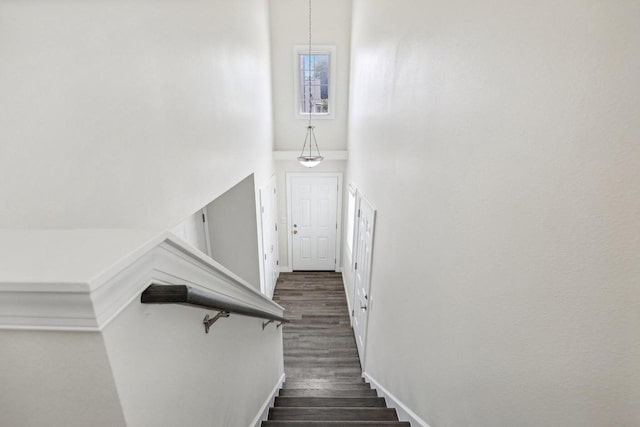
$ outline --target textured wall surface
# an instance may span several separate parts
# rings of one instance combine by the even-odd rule
[[[102,336],[98,333],[85,332],[35,331],[0,330],[0,378],[2,385],[0,389],[0,425],[32,427],[45,425],[55,427],[83,427],[89,425],[99,427],[124,427],[126,424]]]
[[[0,1],[0,173],[0,227],[93,228],[135,227],[166,228],[174,225],[253,172],[260,183],[271,175],[272,125],[268,4],[261,0],[237,0],[86,1],[58,0],[47,2]]]
[[[366,371],[434,427],[497,426],[640,426],[640,291],[638,286],[640,275],[640,87],[636,78],[640,75],[640,6],[634,1],[511,2],[355,0],[353,14],[348,181],[356,184],[378,210],[372,279]]]

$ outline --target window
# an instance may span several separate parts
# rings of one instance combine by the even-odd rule
[[[300,98],[301,103],[300,108],[301,113],[308,114],[310,110],[315,114],[324,114],[328,113],[329,91],[329,71],[330,55],[327,53],[311,53],[310,56],[308,52],[298,54],[300,74],[300,90],[302,95]]]
[[[333,103],[334,89],[335,51],[335,46],[312,46],[310,52],[308,46],[295,46],[294,53],[295,99],[295,110],[297,118],[308,118],[309,113],[318,118],[334,118]]]

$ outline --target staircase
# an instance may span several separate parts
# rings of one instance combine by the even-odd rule
[[[281,273],[273,299],[285,308],[285,316],[291,323],[283,325],[284,343],[284,363],[287,380],[269,411],[268,421],[262,421],[262,427],[327,426],[410,426],[409,422],[399,422],[395,409],[386,407],[385,398],[378,397],[375,389],[363,380],[355,341],[351,327],[341,275],[337,273]]]

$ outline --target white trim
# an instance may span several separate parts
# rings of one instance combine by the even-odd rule
[[[344,150],[333,150],[328,151],[322,150],[321,153],[325,160],[348,160],[348,151]],[[300,156],[300,151],[279,151],[273,151],[273,160],[290,160],[297,161],[297,157]]]
[[[267,264],[265,261],[266,250],[265,249],[265,237],[264,214],[265,197],[272,198],[272,190],[277,192],[277,181],[275,173],[257,190],[258,219],[259,237],[260,243],[259,253],[261,282],[260,284],[262,293],[272,298],[275,290],[275,282],[271,289],[268,288],[269,279],[266,274]],[[278,246],[278,233],[276,230],[276,240],[274,244],[276,255],[279,251]],[[277,198],[276,198],[275,215],[274,221],[278,221],[277,202]],[[268,204],[272,204],[270,200]],[[276,283],[277,281],[277,274],[276,276]]]
[[[256,216],[258,231],[259,246],[258,251],[260,286],[261,293],[268,295],[267,284],[267,280],[265,272],[266,264],[264,259],[265,255],[264,246],[265,237],[264,239],[263,208],[264,210],[263,201],[263,187],[256,190],[256,198],[257,214]]]
[[[279,272],[282,273],[291,273],[293,271],[291,267],[287,266],[279,266]]]
[[[328,104],[328,113],[324,114],[312,114],[312,120],[320,120],[335,119],[336,97],[336,81],[337,76],[336,69],[336,60],[337,58],[335,45],[311,45],[311,54],[320,53],[329,53],[329,71]],[[295,45],[293,48],[293,73],[294,95],[294,118],[299,119],[309,120],[309,114],[300,112],[300,102],[301,98],[300,87],[300,74],[298,54],[309,54],[309,45]]]
[[[359,211],[363,202],[367,204],[373,212],[372,227],[372,238],[370,254],[371,257],[368,274],[369,278],[367,290],[368,300],[368,309],[365,314],[366,322],[366,329],[363,337],[364,341],[362,348],[362,354],[360,354],[360,348],[358,347],[358,352],[363,369],[366,368],[366,359],[367,345],[369,330],[369,317],[372,309],[373,301],[372,291],[373,261],[375,242],[375,226],[377,218],[377,211],[374,205],[370,203],[368,199],[358,190],[356,190],[356,208]],[[353,277],[353,301],[356,302],[356,291],[357,293],[355,278],[356,273],[354,268],[358,254],[355,245],[352,252],[351,262]],[[358,219],[354,233],[356,237],[359,233],[360,221]]]
[[[209,227],[209,221],[208,216],[207,209],[205,206],[201,211],[204,218],[204,225],[205,237],[207,253],[208,256],[211,256],[212,252],[211,243],[211,239]]]
[[[286,172],[285,176],[286,184],[287,228],[287,252],[288,266],[293,272],[293,260],[292,235],[290,231],[292,228],[291,220],[292,214],[292,207],[291,200],[292,196],[291,177],[337,177],[337,192],[336,215],[337,226],[336,235],[336,248],[335,257],[336,255],[335,271],[341,268],[341,254],[342,232],[342,192],[343,172]]]
[[[258,232],[258,257],[259,265],[260,287],[261,293],[268,295],[267,280],[265,272],[266,264],[264,259],[265,255],[264,247],[265,245],[263,217],[264,213],[263,198],[264,188],[270,184],[271,176],[263,186],[255,190],[256,200],[256,217]]]
[[[428,427],[430,426],[405,404],[373,378],[367,373],[363,372],[363,378],[373,385],[381,396],[385,398],[387,407],[392,407],[396,409],[400,421],[409,421],[412,427]]]
[[[349,318],[350,322],[350,325],[353,329],[353,312],[352,305],[350,299],[348,295],[347,276],[345,275],[345,271],[341,271],[341,273],[343,284],[345,295],[347,301]]]
[[[267,420],[268,416],[268,411],[270,407],[275,403],[275,398],[278,394],[286,378],[284,372],[272,390],[269,396],[265,401],[258,411],[256,415],[249,425],[249,427],[260,427],[262,422]]]
[[[169,232],[164,232],[135,251],[127,255],[100,274],[85,283],[0,283],[0,329],[56,330],[65,331],[101,331],[151,283],[184,284],[211,291],[239,302],[276,315],[282,315],[284,309],[223,266]]]
[[[354,211],[351,218],[346,218],[347,224],[346,223],[345,233],[348,229],[348,222],[349,220],[353,221],[353,227],[352,231],[351,236],[345,235],[344,244],[346,250],[344,254],[348,255],[350,262],[350,271],[354,270],[353,269],[353,249],[355,237],[357,212],[357,190],[351,182],[347,186],[347,204],[346,209],[344,213],[345,217],[349,216],[348,215],[349,199],[351,195],[353,195],[354,205]],[[349,239],[352,242],[349,246]]]

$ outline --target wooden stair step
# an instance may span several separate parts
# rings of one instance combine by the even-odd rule
[[[335,357],[327,356],[323,357],[319,356],[313,357],[309,361],[309,357],[297,357],[291,355],[285,358],[285,363],[288,363],[292,367],[297,365],[302,366],[308,366],[317,368],[353,367],[360,369],[360,364],[358,358],[344,357]]]
[[[302,378],[292,379],[294,378],[287,378],[285,381],[285,385],[294,383],[325,384],[348,383],[352,384],[355,383],[361,384],[365,384],[369,385],[361,375],[357,375],[340,379],[329,378],[324,376],[320,377],[315,377],[309,376]]]
[[[328,385],[315,383],[317,384],[304,385],[296,383],[292,383],[288,385],[286,383],[283,389],[307,389],[311,390],[320,389],[346,390],[371,390],[370,386],[367,384],[347,383],[343,383],[329,384]]]
[[[372,389],[347,390],[333,389],[308,389],[281,389],[279,392],[279,397],[353,397],[378,397],[376,390]]]
[[[303,378],[310,374],[317,376],[327,373],[328,368],[324,367],[323,368],[311,367],[300,368],[294,367],[289,367],[285,366],[285,372],[288,377],[293,378]],[[360,367],[355,365],[351,367],[339,367],[331,368],[331,372],[326,376],[333,378],[347,378],[361,373]]]
[[[314,427],[336,427],[340,426],[349,427],[411,427],[410,422],[392,421],[308,421],[310,420],[303,421],[285,420],[287,421],[279,420],[262,421],[262,427],[299,427],[303,426]]]
[[[273,407],[269,409],[269,420],[294,420],[305,421],[309,420],[326,421],[398,421],[397,415],[395,409],[387,408],[372,408],[326,407]]]
[[[380,397],[276,397],[274,405],[276,407],[386,407],[385,399]]]
[[[322,348],[317,348],[315,349],[288,349],[285,351],[285,355],[289,354],[295,356],[299,357],[304,356],[314,357],[321,356],[329,356],[336,357],[347,356],[349,357],[355,354],[357,355],[355,348],[332,349]]]

